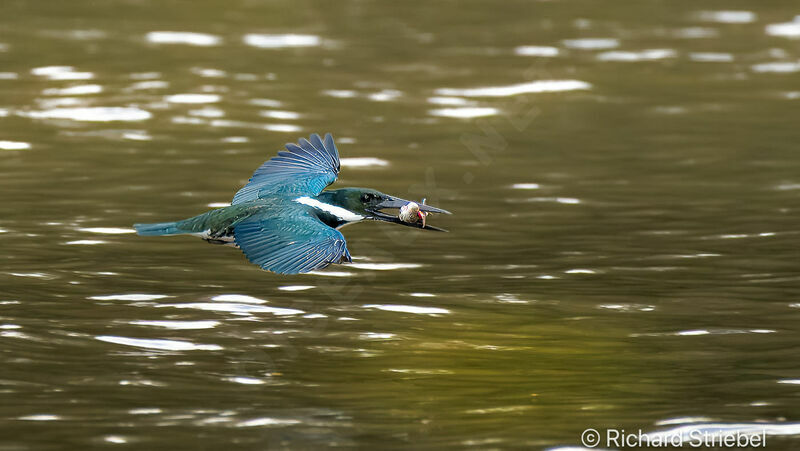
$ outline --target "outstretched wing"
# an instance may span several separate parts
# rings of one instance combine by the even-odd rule
[[[247,185],[237,192],[233,199],[232,204],[236,204],[258,199],[267,195],[280,194],[292,194],[312,196],[316,196],[327,186],[335,181],[340,170],[340,162],[338,153],[332,136],[328,133],[323,140],[316,134],[312,134],[308,140],[301,138],[297,144],[286,144],[286,151],[280,151],[277,156],[267,161],[256,170]]]
[[[266,270],[282,274],[292,274],[303,273],[326,267],[333,263],[348,262],[352,261],[343,235],[338,231],[326,225],[302,209],[295,210],[291,208],[290,214],[279,217],[268,217],[264,215],[256,215],[236,225],[234,231],[235,241],[244,253],[248,260]]]

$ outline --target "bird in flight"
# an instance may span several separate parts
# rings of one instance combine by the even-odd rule
[[[346,225],[366,220],[384,221],[427,230],[445,231],[427,224],[423,217],[428,213],[450,213],[445,210],[423,204],[418,205],[420,221],[413,222],[380,211],[385,209],[400,208],[412,202],[366,188],[346,188],[322,191],[337,179],[340,168],[339,154],[331,134],[326,134],[324,139],[313,133],[308,139],[301,138],[297,144],[286,144],[286,150],[261,165],[243,188],[236,193],[230,206],[210,211],[188,219],[172,222],[133,225],[140,236],[153,236],[187,234],[198,236],[211,243],[232,245],[240,248],[249,261],[268,271],[281,274],[296,274],[321,269],[335,263],[353,262],[340,229]]]

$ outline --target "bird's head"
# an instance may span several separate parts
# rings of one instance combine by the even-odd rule
[[[422,221],[414,222],[406,222],[400,219],[397,214],[389,214],[382,211],[389,209],[399,209],[413,201],[394,197],[372,189],[364,188],[345,188],[322,193],[327,194],[328,199],[332,204],[346,209],[368,219],[395,223],[411,227],[428,230],[445,231],[426,224]],[[420,211],[426,213],[436,213],[451,214],[448,211],[424,204],[418,205]]]

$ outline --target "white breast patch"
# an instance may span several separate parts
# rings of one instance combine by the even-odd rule
[[[306,196],[303,196],[293,200],[299,203],[313,207],[331,214],[337,217],[340,221],[351,222],[356,222],[364,219],[364,217],[344,208],[324,203]]]

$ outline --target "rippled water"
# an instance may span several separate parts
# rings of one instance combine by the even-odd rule
[[[32,450],[124,445],[141,449],[317,449],[321,447],[524,448],[577,448],[583,429],[621,428],[682,437],[692,431],[765,431],[770,449],[794,449],[800,442],[798,331],[800,292],[798,265],[800,8],[792,2],[598,2],[563,0],[550,2],[379,3],[375,2],[225,3],[87,2],[5,2],[0,37],[0,296],[0,449]],[[344,158],[339,186],[367,186],[400,196],[427,199],[455,215],[429,219],[452,233],[437,234],[373,223],[345,228],[354,263],[303,276],[277,277],[247,263],[241,252],[186,237],[146,238],[132,234],[131,223],[181,219],[227,203],[256,167],[289,140],[331,131]]]

